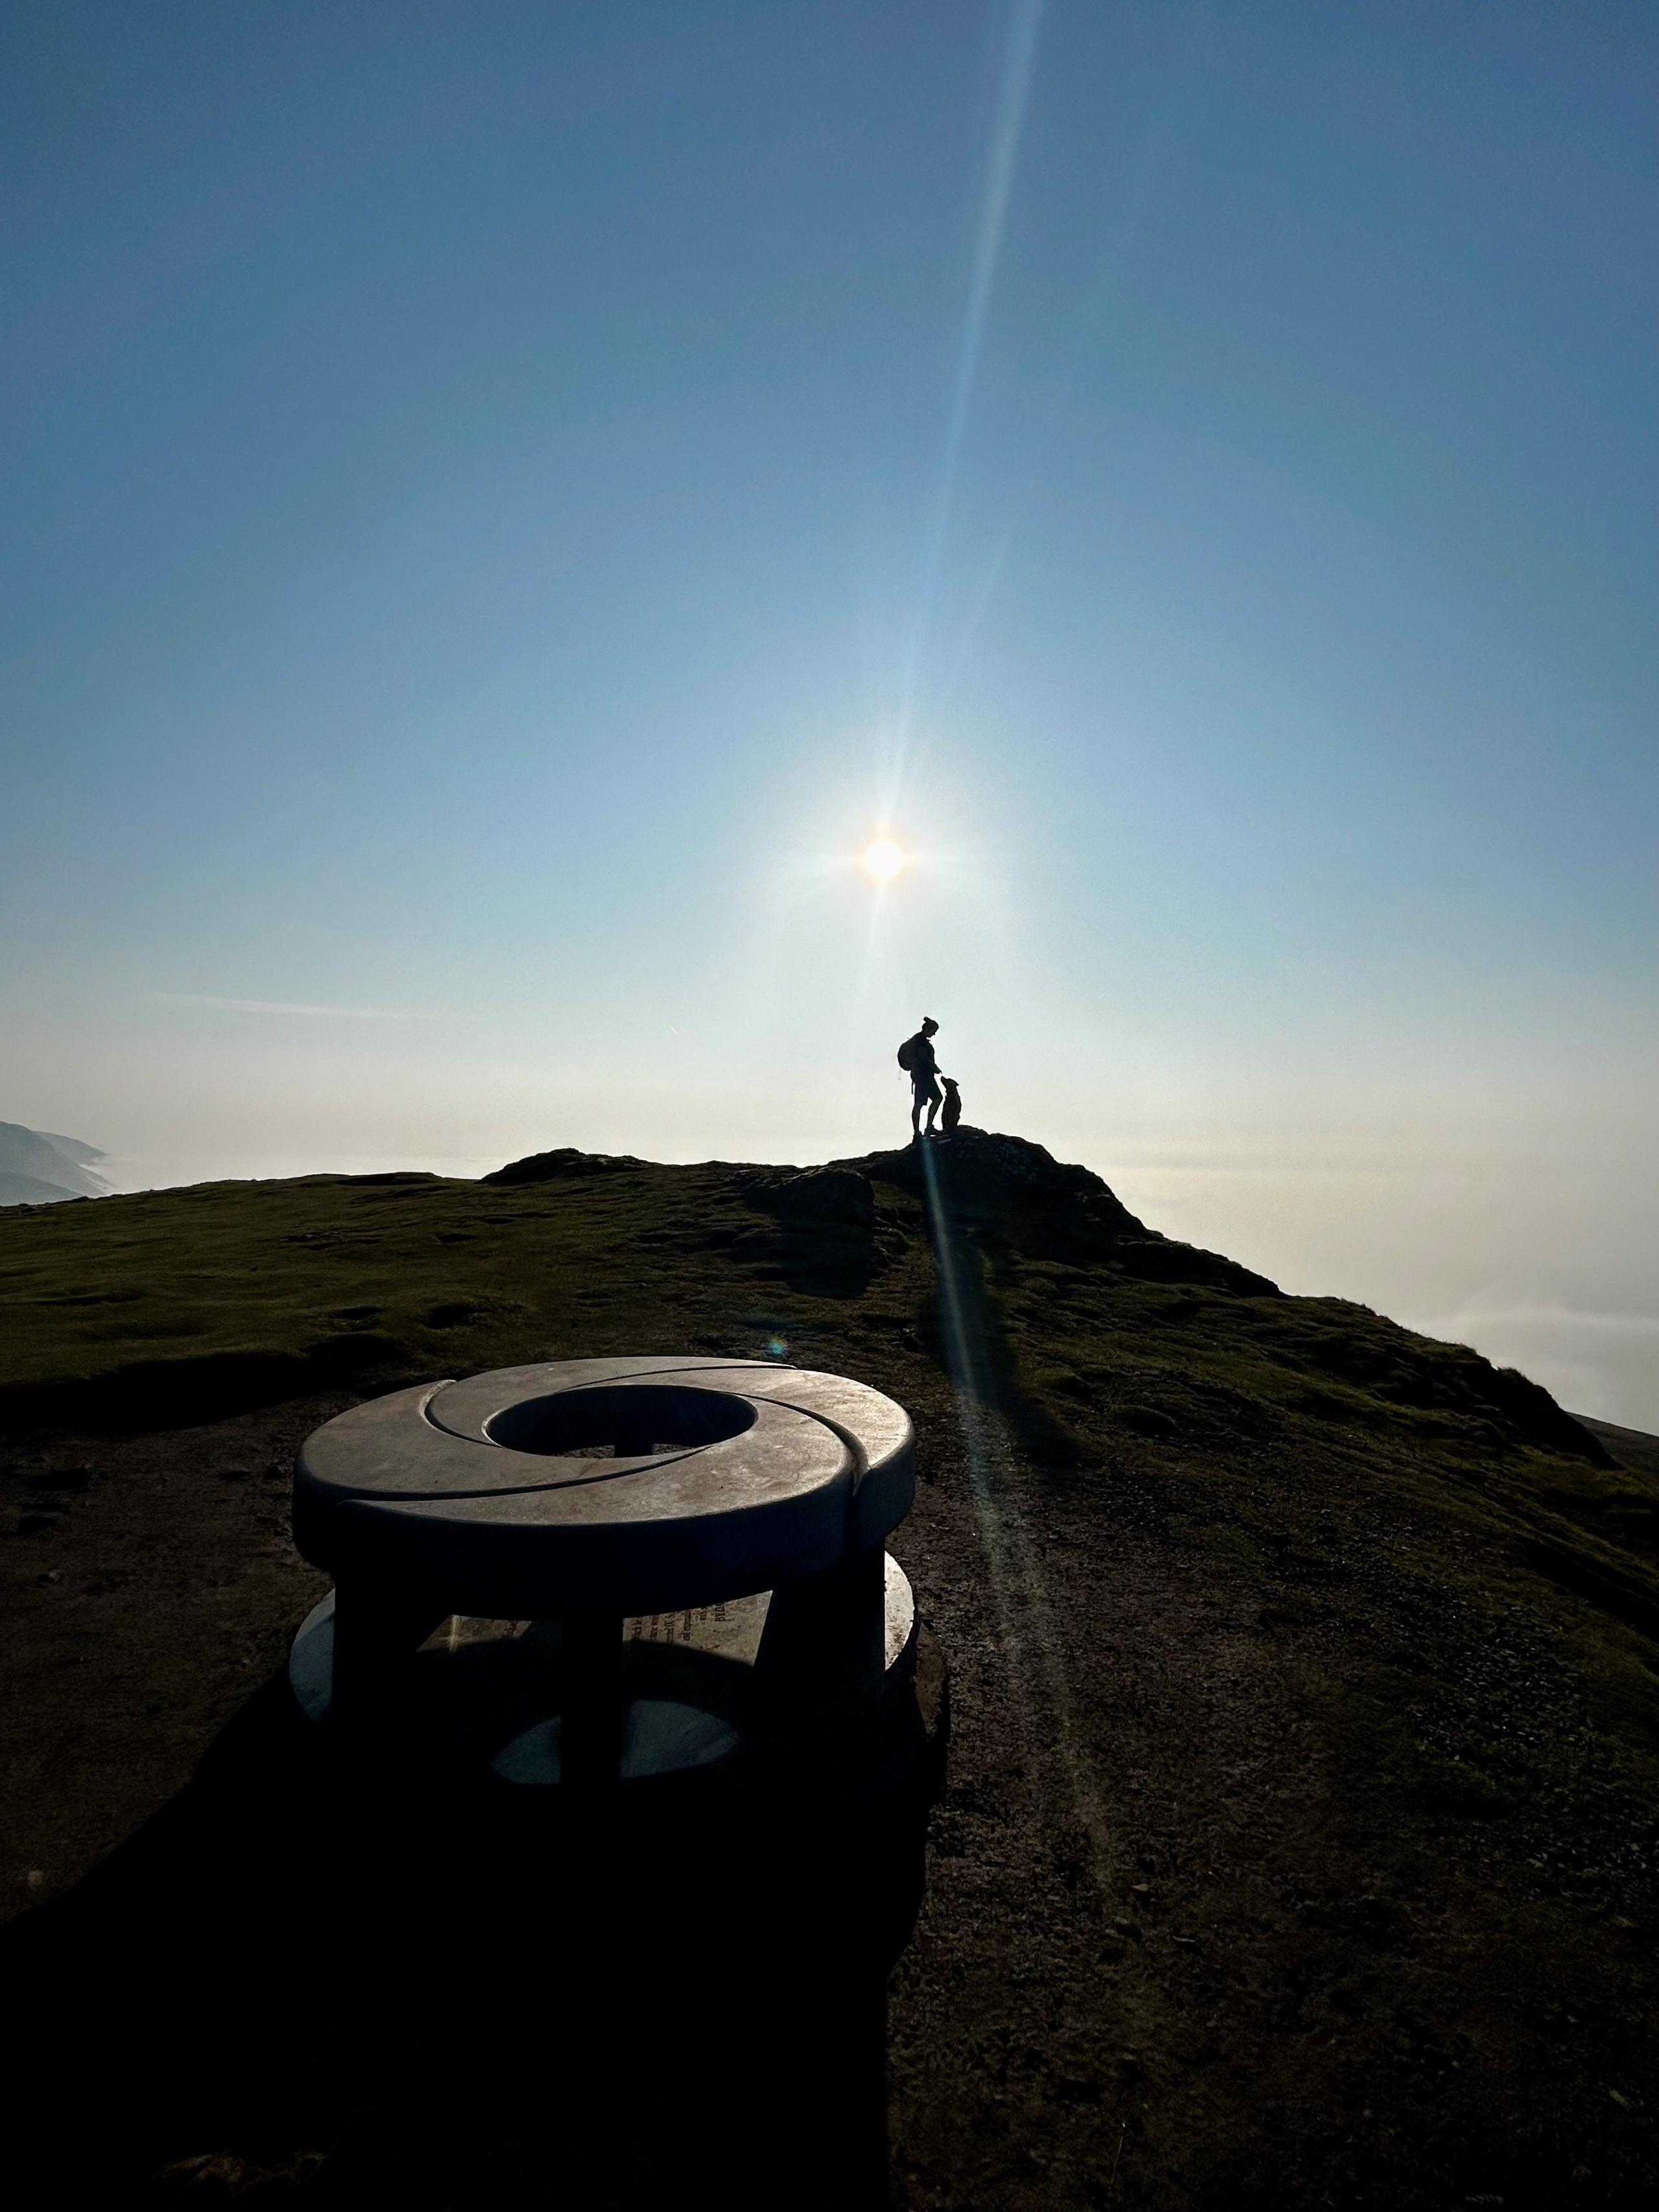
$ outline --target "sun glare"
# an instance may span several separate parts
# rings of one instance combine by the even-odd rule
[[[896,877],[904,866],[904,854],[900,847],[890,839],[882,838],[872,842],[863,854],[863,864],[867,872],[878,880],[888,881]]]

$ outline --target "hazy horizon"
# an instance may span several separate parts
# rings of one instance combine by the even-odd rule
[[[3,532],[2,1115],[106,1147],[117,1183],[502,1160],[546,1147],[808,1163],[901,1141],[908,1125],[896,1043],[927,1011],[972,1123],[1016,1131],[1093,1169],[1155,1227],[1522,1366],[1576,1410],[1659,1430],[1658,751],[1652,216],[1659,26],[1636,8],[1073,4],[366,5],[143,10],[7,11],[0,417],[12,490]],[[909,855],[886,884],[859,866],[878,834]]]

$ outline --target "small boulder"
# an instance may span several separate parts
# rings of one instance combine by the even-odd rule
[[[591,1155],[572,1147],[562,1147],[510,1163],[481,1178],[486,1186],[508,1187],[599,1176],[641,1166],[643,1163],[634,1156]]]
[[[767,1208],[786,1220],[819,1223],[840,1227],[867,1236],[874,1230],[876,1200],[869,1177],[854,1170],[828,1167],[797,1174],[766,1194]]]

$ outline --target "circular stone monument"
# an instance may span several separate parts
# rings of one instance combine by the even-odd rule
[[[401,1749],[506,1784],[561,1785],[560,1793],[780,1782],[856,1797],[888,1789],[943,1747],[944,1662],[917,1620],[908,1583],[884,1546],[914,1499],[914,1434],[907,1414],[888,1397],[847,1378],[760,1362],[662,1357],[581,1360],[513,1368],[393,1394],[344,1413],[314,1432],[299,1455],[293,1492],[295,1544],[336,1583],[295,1638],[289,1676],[303,1711],[357,1745],[394,1736]]]

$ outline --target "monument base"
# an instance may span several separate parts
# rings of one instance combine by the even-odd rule
[[[776,1662],[772,1592],[673,1613],[630,1618],[620,1623],[614,1781],[627,1798],[674,1784],[744,1793],[761,1781],[834,1782],[839,1794],[883,1789],[901,1768],[941,1756],[945,1702],[944,1660],[918,1619],[909,1581],[890,1555],[882,1559],[881,1650],[866,1680],[805,1702]],[[411,1781],[421,1769],[448,1780],[541,1790],[566,1786],[565,1632],[558,1621],[491,1620],[451,1615],[397,1666],[373,1711],[352,1717],[353,1760],[393,1765]],[[309,1613],[290,1650],[287,1679],[301,1711],[331,1737],[344,1741],[333,1698],[334,1593]]]

